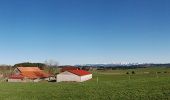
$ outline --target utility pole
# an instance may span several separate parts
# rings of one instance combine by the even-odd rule
[[[157,71],[156,73],[156,77],[159,78]]]
[[[97,77],[97,85],[99,80],[97,75]]]
[[[130,81],[131,77],[129,74],[129,79]]]

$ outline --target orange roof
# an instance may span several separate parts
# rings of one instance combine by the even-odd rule
[[[21,74],[25,77],[32,79],[40,78],[44,78],[49,77],[49,75],[43,72],[22,72]]]
[[[23,74],[23,76],[31,79],[42,78],[46,78],[50,76],[50,75],[41,70],[37,67],[18,67],[18,69],[21,73],[22,76]]]
[[[21,72],[26,71],[42,71],[37,67],[17,67]]]

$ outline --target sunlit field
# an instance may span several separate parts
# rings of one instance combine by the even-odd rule
[[[102,71],[94,71],[93,74],[93,79],[89,81],[82,83],[67,82],[59,83],[50,83],[46,82],[36,83],[13,83],[1,82],[0,85],[0,100],[153,100],[170,99],[170,69],[168,68],[144,68],[142,69],[124,70]],[[133,71],[136,73],[132,74],[132,72]],[[129,74],[126,73],[128,72]]]

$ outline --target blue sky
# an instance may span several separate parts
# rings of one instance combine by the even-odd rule
[[[101,63],[123,63],[127,62],[134,63],[138,62],[141,63],[169,63],[170,61],[170,13],[170,0],[0,0],[0,64],[13,64],[23,62],[43,62],[46,60],[52,59],[57,61],[61,64],[85,64],[94,63],[92,64]]]

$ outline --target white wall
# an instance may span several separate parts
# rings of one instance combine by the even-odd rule
[[[8,79],[8,82],[39,82],[43,80],[41,79],[34,79],[36,80],[28,79]]]
[[[86,81],[92,79],[92,74],[88,74],[90,75],[81,76],[81,82]]]
[[[34,80],[32,81],[34,82],[39,82],[43,80],[38,78]]]
[[[8,82],[23,82],[23,80],[19,79],[8,79]]]
[[[66,71],[57,75],[57,82],[68,81],[73,81],[80,82],[81,80],[80,81],[80,76],[78,76],[69,72]]]
[[[83,76],[79,76],[74,74],[70,72],[66,72],[68,71],[61,73],[57,75],[57,82],[67,81],[71,81],[80,82],[86,81],[92,78],[92,74],[87,75]]]

